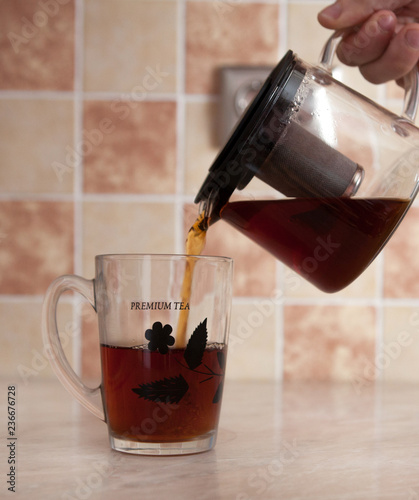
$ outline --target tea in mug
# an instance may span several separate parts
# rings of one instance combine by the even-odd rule
[[[215,433],[219,420],[224,377],[224,368],[227,348],[223,345],[211,344],[203,349],[201,362],[195,366],[187,356],[187,348],[168,349],[167,353],[163,354],[158,351],[152,351],[145,346],[127,347],[120,347],[101,345],[101,355],[103,370],[103,389],[110,433],[117,437],[145,442],[155,442],[166,443],[191,440]]]

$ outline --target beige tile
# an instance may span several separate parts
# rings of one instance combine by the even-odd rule
[[[359,112],[359,107],[354,106],[354,100],[358,97],[352,93],[347,93],[345,97],[349,106],[341,110],[343,116],[335,130],[337,139],[339,146],[339,152],[365,169],[365,177],[357,193],[358,196],[371,196],[372,187],[370,187],[376,175],[375,168],[371,168],[377,162],[375,149],[376,145],[371,138],[374,133],[376,138],[380,137],[381,131],[374,128],[368,121],[367,112],[375,113],[370,109],[366,110],[364,114]],[[341,104],[341,96],[331,105],[338,109]],[[334,120],[340,114],[338,113],[332,115]],[[326,115],[326,120],[331,115]]]
[[[175,248],[174,239],[174,208],[172,204],[157,203],[111,202],[86,202],[84,206],[83,237],[83,273],[86,278],[92,278],[94,274],[94,255],[109,253],[173,253]]]
[[[221,146],[218,142],[216,134],[216,130],[219,125],[219,113],[218,104],[211,102],[192,102],[187,104],[186,110],[185,145],[185,192],[194,196],[196,195],[207,175],[209,169],[220,151]],[[234,192],[234,198],[251,198],[272,196],[272,189],[259,179],[253,178],[249,185],[243,190]]]
[[[287,31],[288,35],[287,40],[287,48],[293,51],[303,60],[311,64],[318,64],[321,52],[325,43],[332,33],[331,31],[321,26],[317,21],[317,14],[328,4],[325,2],[311,2],[303,2],[289,3],[287,8],[288,16]]]
[[[404,96],[405,92],[403,88],[399,86],[396,82],[392,81],[393,82],[388,82],[386,85],[386,97],[390,99],[398,99],[402,100]]]
[[[73,187],[74,167],[74,160],[69,158],[73,144],[73,107],[71,101],[27,100],[0,100],[0,114],[2,118],[0,125],[0,156],[3,162],[3,166],[0,170],[0,190],[4,192],[29,193],[62,193],[71,192]]]
[[[400,226],[387,245],[384,251],[384,293],[385,297],[398,298],[408,297],[417,298],[419,295],[419,281],[417,278],[419,271],[419,256],[418,252],[419,242],[419,207],[411,207]]]
[[[376,296],[377,292],[377,262],[373,262],[362,275],[347,287],[340,291],[333,294],[333,298],[371,298]],[[293,271],[285,267],[283,274],[284,292],[286,297],[291,298],[329,298],[330,294],[325,293],[318,289]]]
[[[116,101],[84,101],[84,192],[122,194],[174,194],[176,171],[177,113],[175,102],[142,101],[148,93],[175,92],[177,87],[178,14],[179,0],[84,0],[84,90],[121,92]],[[383,378],[389,381],[417,381],[418,331],[414,308],[385,306],[383,325],[384,331],[382,352],[374,353],[376,321],[374,308],[355,306],[285,306],[284,317],[284,376],[291,380],[311,379],[371,382],[370,372],[384,363]],[[288,12],[287,46],[308,62],[317,63],[322,47],[330,33],[317,23],[316,16],[326,2],[290,2],[285,9],[274,2],[216,2],[200,0],[186,2],[185,39],[185,86],[188,93],[213,93],[217,91],[216,72],[224,64],[275,64],[279,58],[279,14]],[[0,192],[21,194],[52,194],[73,192],[73,105],[71,100],[4,99],[0,101],[0,153],[6,168],[0,168]],[[222,221],[210,228],[205,254],[229,255],[235,260],[234,293],[240,299],[234,304],[227,371],[230,379],[273,379],[278,361],[275,357],[276,336],[281,326],[276,324],[276,312],[267,301],[277,291],[277,260]],[[42,294],[56,276],[73,272],[74,251],[72,202],[0,202],[0,294]],[[40,9],[39,0],[4,0],[0,2],[0,89],[35,90],[72,90],[74,77],[74,0],[69,0],[45,25],[14,50],[8,33],[23,34],[23,16],[31,21]],[[84,202],[81,232],[83,276],[93,278],[95,254],[110,252],[174,252],[177,239],[174,204],[125,202],[106,199],[100,202]],[[37,378],[54,376],[44,364],[40,331],[40,303],[4,302],[0,301],[2,353],[0,375],[25,383],[22,372],[30,383]],[[215,142],[216,102],[186,102],[184,146],[184,192],[191,197],[195,195],[220,148]],[[419,207],[413,208],[384,252],[384,294],[390,298],[417,298],[419,290],[416,280]],[[60,305],[60,328],[69,358],[78,357],[84,379],[100,381],[99,345],[96,314],[88,304],[82,308],[81,353],[72,353],[72,306],[68,301]],[[375,263],[351,285],[332,297],[340,300],[376,297],[381,262]],[[329,297],[286,269],[282,270],[285,298],[325,300]],[[336,60],[336,74],[343,82],[375,100],[380,88],[367,83],[356,68],[346,68]],[[393,84],[386,84],[386,97],[395,113],[400,114],[404,91]],[[97,141],[96,131],[103,119],[111,121],[113,129],[91,147],[87,140]],[[186,206],[184,215],[185,231],[197,216],[197,206]],[[397,348],[406,331],[408,345]],[[251,183],[252,192],[262,188]]]
[[[394,99],[390,101],[388,100],[387,99],[386,107],[389,111],[397,115],[401,115],[403,111],[403,99]],[[416,121],[416,125],[417,127],[417,123]]]
[[[218,255],[231,257],[234,261],[234,269],[233,292],[235,296],[247,297],[258,296],[264,297],[269,296],[273,293],[276,285],[276,261],[273,257],[260,247],[223,221],[218,221],[210,227],[207,233],[206,244],[203,254],[210,255]],[[193,222],[197,215],[197,205],[185,206],[185,239],[186,237],[186,232]]]
[[[386,108],[398,116],[400,116],[403,114],[405,105],[404,100],[404,95],[405,91],[394,82],[391,82],[386,85],[389,87],[387,91],[387,97]],[[416,111],[416,116],[414,122],[417,128],[419,124],[419,116]]]
[[[245,380],[272,380],[275,375],[275,366],[277,361],[275,355],[276,336],[275,307],[267,308],[264,301],[256,299],[245,304],[234,304],[232,310],[227,366],[227,375],[228,379]]]
[[[22,384],[26,386],[42,378],[55,377],[46,354],[41,333],[41,318],[42,304],[38,302],[0,302],[0,315],[2,319],[2,325],[0,336],[2,347],[0,357],[0,377],[18,385]],[[71,304],[63,302],[58,305],[58,329],[63,347],[70,363],[73,364],[73,341],[78,332],[74,328],[72,320],[72,308]]]
[[[36,0],[3,0],[0,4],[0,66],[2,70],[0,74],[0,89],[29,90],[69,90],[73,89],[74,73],[74,0],[66,2],[40,2]]]
[[[43,294],[51,281],[60,275],[73,272],[73,203],[61,202],[33,202],[5,201],[0,203],[0,293],[5,294]]]
[[[252,4],[237,2],[228,3],[218,2],[187,2],[186,29],[186,88],[188,93],[213,93],[217,92],[216,71],[221,65],[238,64],[272,65],[276,63],[278,58],[278,45],[279,41],[278,26],[279,13],[277,5],[269,4]]]
[[[84,18],[84,41],[85,47],[84,60],[85,90],[126,92],[140,98],[149,92],[174,92],[176,89],[177,3],[172,1],[163,1],[155,2],[136,0],[86,0]]]
[[[375,312],[372,307],[352,306],[325,306],[285,305],[284,310],[284,377],[289,380],[343,380],[353,382],[360,376],[366,363],[373,363],[375,351]]]
[[[125,193],[174,193],[176,174],[176,104],[172,102],[146,102],[142,103],[87,101],[84,107],[84,152],[84,188],[86,192]]]
[[[333,75],[337,80],[342,82],[343,84],[364,96],[376,102],[380,94],[380,85],[373,84],[367,81],[360,73],[358,68],[345,66],[341,63],[337,61],[336,67],[333,71]]]
[[[419,350],[419,316],[417,308],[409,307],[393,307],[389,306],[384,309],[384,328],[383,343],[380,354],[376,355],[376,363],[381,371],[384,380],[388,381],[419,382],[419,372],[418,368]]]
[[[332,31],[324,28],[317,22],[317,14],[328,4],[324,2],[306,2],[302,3],[292,3],[288,5],[288,48],[294,51],[300,58],[309,63],[316,65],[319,63],[321,53],[326,42],[332,34]],[[334,77],[349,87],[376,101],[379,90],[378,86],[367,82],[362,76],[357,68],[353,68],[343,65],[336,56],[333,64],[334,68],[333,73]]]
[[[218,111],[216,103],[188,103],[186,107],[185,146],[185,193],[196,195],[206,176],[208,170],[219,151],[219,145],[216,144],[215,131],[217,125]]]

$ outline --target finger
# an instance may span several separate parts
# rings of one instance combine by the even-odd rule
[[[403,27],[394,37],[389,44],[385,52],[376,60],[360,66],[360,70],[363,76],[369,81],[377,84],[392,80],[398,80],[402,78],[410,72],[418,62],[419,58],[419,24],[410,24]]]
[[[386,50],[392,38],[396,28],[397,20],[395,14],[390,11],[379,11],[370,17],[361,27],[358,31],[352,32],[343,39],[338,48],[337,53],[339,59],[345,64],[352,66],[359,66],[373,61],[380,57]]]
[[[376,12],[380,10],[389,10],[393,11],[404,6],[407,3],[406,0],[337,0],[336,2],[322,10],[318,15],[318,20],[321,25],[327,28],[336,30],[355,26],[363,22]]]

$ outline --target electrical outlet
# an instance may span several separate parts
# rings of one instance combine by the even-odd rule
[[[217,128],[219,145],[222,146],[226,143],[232,131],[240,118],[260,89],[273,68],[268,66],[233,66],[220,68],[220,94],[218,118],[219,122]]]

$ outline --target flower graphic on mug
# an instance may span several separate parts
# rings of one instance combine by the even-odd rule
[[[208,382],[216,377],[220,378],[212,401],[215,405],[220,402],[222,397],[225,365],[225,352],[214,348],[206,352],[207,356],[215,352],[218,365],[218,369],[203,359],[206,351],[208,334],[207,329],[207,319],[205,318],[194,330],[184,350],[180,349],[181,354],[183,350],[183,360],[174,357],[174,361],[178,363],[184,373],[189,372],[195,373],[200,384]],[[180,372],[177,376],[166,377],[150,382],[143,383],[131,390],[141,398],[159,403],[179,403],[189,389],[189,384]],[[150,341],[148,348],[154,351],[158,349],[162,355],[169,352],[168,345],[174,345],[174,339],[170,335],[172,328],[169,324],[163,327],[161,322],[155,322],[151,330],[146,330],[145,336]],[[168,367],[171,362],[169,353]]]
[[[170,335],[172,331],[171,325],[167,324],[163,326],[161,322],[156,322],[152,325],[152,329],[147,329],[145,334],[146,339],[149,340],[148,347],[149,351],[154,351],[158,350],[162,354],[166,354],[168,351],[168,346],[172,346],[175,342],[174,337]]]

